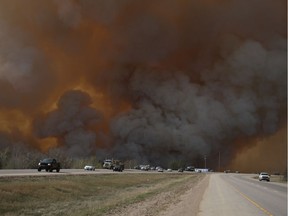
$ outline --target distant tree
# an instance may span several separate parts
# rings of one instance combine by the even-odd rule
[[[174,170],[181,168],[184,168],[185,166],[185,161],[179,160],[174,160],[169,163],[169,168],[173,169]]]
[[[9,158],[10,160],[11,151],[9,147],[7,147],[3,149],[0,152],[0,169],[5,169],[7,166]]]
[[[36,168],[40,158],[42,157],[42,153],[37,150],[33,149],[32,148],[21,143],[15,143],[17,144],[13,144],[0,152],[1,168],[12,169],[29,169]]]
[[[137,161],[135,160],[126,160],[125,159],[124,164],[125,169],[131,169],[138,165]]]
[[[287,181],[287,167],[284,172],[283,180],[286,181]]]
[[[68,157],[64,149],[58,148],[52,148],[54,149],[50,149],[48,153],[47,152],[46,157],[53,158],[54,158],[59,162],[61,163],[61,168],[67,169],[72,168],[73,161],[72,158]]]

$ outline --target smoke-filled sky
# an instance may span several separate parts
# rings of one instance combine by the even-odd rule
[[[58,147],[73,157],[84,157],[93,155],[133,159],[143,162],[166,164],[174,160],[178,160],[201,165],[204,155],[211,158],[221,152],[223,164],[227,166],[241,153],[241,159],[245,158],[245,153],[256,146],[263,155],[272,154],[274,147],[281,152],[281,166],[285,169],[287,126],[287,69],[286,0],[252,0],[248,1],[236,0],[176,0],[141,1],[137,0],[55,0],[51,1],[45,0],[0,0],[0,147],[21,143],[43,151]],[[260,146],[259,140],[267,140],[282,130],[280,142]],[[274,159],[275,166],[280,161]],[[261,163],[260,159],[252,162]]]

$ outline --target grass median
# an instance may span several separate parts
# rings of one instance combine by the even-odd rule
[[[201,179],[203,175],[187,173],[140,173],[138,174],[114,174],[66,176],[54,176],[5,178],[0,178],[0,215],[93,215],[104,215],[118,208],[122,208],[135,203],[144,201],[153,197],[160,193],[171,191],[176,194],[180,194],[184,192],[188,189],[189,185],[195,183]]]

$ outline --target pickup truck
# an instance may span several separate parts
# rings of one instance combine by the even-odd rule
[[[56,170],[58,173],[60,170],[60,163],[55,160],[57,159],[47,158],[46,159],[40,160],[39,164],[38,165],[38,169],[39,173],[42,169],[46,170],[46,172],[53,172],[51,171]]]

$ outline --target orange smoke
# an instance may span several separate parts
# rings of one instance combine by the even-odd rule
[[[17,131],[22,134],[26,135],[26,136],[31,134],[32,123],[31,125],[32,120],[28,118],[27,117],[25,114],[18,110],[6,110],[2,109],[0,112],[0,131],[2,131],[8,133],[12,133],[15,131]]]
[[[256,1],[249,1],[207,0],[199,2],[185,0],[171,1],[136,2],[132,0],[118,1],[89,1],[73,0],[57,1],[17,0],[13,1],[3,0],[0,4],[0,102],[0,132],[10,133],[19,130],[19,139],[25,139],[28,144],[45,151],[55,147],[65,147],[73,155],[83,143],[91,152],[82,152],[82,155],[93,154],[99,150],[123,149],[118,146],[126,146],[126,152],[121,152],[120,156],[131,156],[145,160],[161,159],[184,159],[211,152],[217,152],[234,140],[248,139],[249,143],[235,143],[229,147],[229,159],[242,150],[261,145],[255,142],[254,137],[269,137],[286,122],[278,120],[286,110],[286,95],[282,92],[285,87],[283,69],[284,43],[286,39],[286,0],[272,1],[265,0],[260,4]]]
[[[248,140],[252,144],[250,148],[239,151],[235,156],[228,168],[235,171],[237,170],[239,171],[254,172],[258,173],[262,171],[270,172],[271,174],[276,173],[284,173],[287,168],[287,126],[278,131],[273,135],[266,137],[259,138],[252,140]]]

